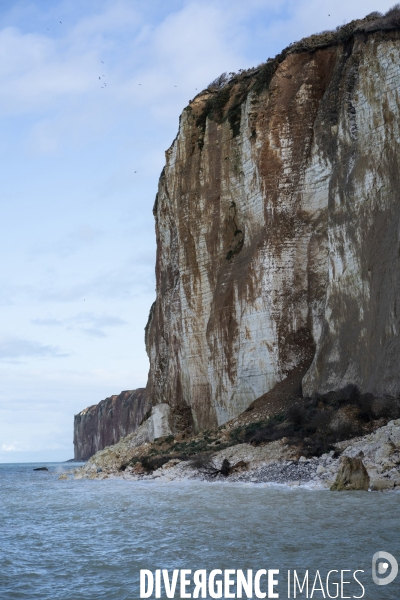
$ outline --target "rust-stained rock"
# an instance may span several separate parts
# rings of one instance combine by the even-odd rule
[[[331,491],[350,491],[357,490],[368,491],[370,482],[370,478],[361,458],[351,458],[347,456],[341,456],[339,468],[335,481],[331,487]]]
[[[227,83],[222,89],[210,89],[198,96],[182,113],[178,135],[168,151],[154,208],[157,240],[157,295],[146,329],[146,344],[150,362],[148,392],[153,404],[165,403],[190,407],[196,429],[212,428],[242,413],[253,402],[296,369],[308,368],[303,380],[304,393],[325,392],[355,382],[362,392],[397,394],[400,390],[400,329],[398,299],[400,295],[399,245],[400,133],[400,33],[387,21],[392,30],[378,31],[373,16],[364,23],[349,24],[343,34],[321,34],[311,52],[309,40],[285,52],[275,61]]]
[[[248,469],[248,463],[242,460],[240,461],[231,467],[231,471],[232,473],[236,472],[240,472],[244,471]]]
[[[116,443],[121,439],[137,429],[149,408],[145,389],[140,388],[133,391],[125,391],[120,394],[109,397],[97,404],[84,409],[74,417],[74,460],[87,460],[98,451]]]

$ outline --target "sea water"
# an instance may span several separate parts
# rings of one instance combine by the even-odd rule
[[[288,598],[287,571],[303,574],[308,570],[311,582],[319,570],[326,597],[325,580],[329,570],[345,570],[345,580],[351,580],[353,571],[360,570],[357,576],[365,588],[364,598],[375,600],[400,598],[399,587],[400,575],[388,586],[376,586],[371,579],[372,555],[379,551],[389,552],[400,561],[400,493],[335,492],[265,485],[194,482],[134,482],[121,479],[95,480],[57,480],[65,466],[48,464],[49,472],[33,471],[34,464],[0,465],[0,598],[6,600],[22,599],[29,600],[118,600],[139,598],[139,575],[141,569],[167,569],[171,574],[174,569],[241,570],[279,569],[277,592],[280,598]],[[354,582],[344,586],[344,597],[361,596],[362,588]],[[313,598],[323,598],[323,591],[314,591]],[[297,590],[297,599],[306,596]],[[178,587],[175,597],[180,598]]]

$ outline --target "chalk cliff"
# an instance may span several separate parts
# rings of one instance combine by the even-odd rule
[[[145,335],[150,368],[146,391],[124,392],[85,410],[75,417],[75,458],[84,459],[136,429],[153,404],[152,423],[146,435],[151,439],[171,430],[175,433],[213,428],[242,413],[252,403],[290,375],[290,381],[303,374],[303,393],[324,392],[354,383],[365,393],[397,395],[400,391],[400,87],[400,8],[395,8],[384,16],[374,13],[364,19],[297,42],[261,66],[229,77],[221,76],[189,103],[182,113],[177,136],[167,153],[154,208],[157,241],[156,300],[151,309]]]
[[[134,391],[125,391],[107,398],[96,405],[91,406],[83,410],[74,417],[74,456],[75,460],[85,461],[98,451],[117,442],[123,437],[136,430],[142,421],[146,411],[150,408],[147,402],[145,389],[140,388]]]
[[[178,135],[167,153],[154,208],[157,242],[157,294],[146,329],[146,345],[151,364],[147,390],[153,404],[190,407],[197,430],[212,427],[236,416],[297,367],[308,369],[302,382],[305,393],[328,391],[354,382],[364,392],[397,394],[400,390],[400,305],[400,97],[400,11],[396,9],[385,17],[375,14],[330,33],[319,34],[291,46],[275,59],[228,79],[222,77],[194,99],[182,113]]]

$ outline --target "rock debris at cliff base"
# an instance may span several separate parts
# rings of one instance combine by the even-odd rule
[[[201,479],[211,481],[218,481],[307,485],[313,487],[331,487],[337,478],[341,457],[357,458],[367,470],[371,489],[380,491],[400,488],[400,419],[391,421],[379,428],[375,422],[375,430],[366,435],[336,443],[335,449],[319,456],[305,457],[302,453],[302,445],[293,444],[286,438],[258,444],[233,443],[238,430],[234,422],[219,430],[183,440],[179,437],[168,436],[149,442],[149,425],[145,423],[135,432],[114,446],[105,449],[91,458],[83,468],[75,470],[75,478],[105,479],[109,477],[118,477],[138,481],[148,481],[156,479],[167,482],[179,479]],[[182,445],[188,454],[179,456],[178,451],[182,451]],[[224,464],[229,467],[223,472]]]
[[[89,466],[74,473],[76,478],[86,477],[102,480],[111,477],[119,477],[131,481],[151,481],[155,480],[166,483],[179,480],[194,479],[232,483],[265,483],[295,486],[305,486],[316,489],[331,488],[337,476],[341,460],[334,457],[334,452],[309,459],[304,457],[274,460],[273,455],[287,456],[291,452],[283,445],[279,450],[275,443],[275,448],[267,453],[260,448],[255,449],[246,445],[231,447],[230,452],[231,459],[238,462],[247,462],[247,467],[226,477],[222,475],[211,477],[192,467],[189,462],[171,461],[150,474],[139,474],[132,470],[121,473],[114,469],[109,471],[100,467]],[[376,444],[384,446],[394,435],[399,437],[400,419],[377,431],[373,439],[363,438],[347,441],[343,456],[363,453],[362,460],[366,467],[370,480],[370,490],[375,491],[400,490],[400,470],[398,462],[388,469],[387,459],[393,463],[389,453],[386,457],[386,461],[376,454]],[[226,458],[226,452],[222,451],[214,459],[217,466]]]

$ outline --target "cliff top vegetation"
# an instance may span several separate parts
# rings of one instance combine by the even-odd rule
[[[400,30],[400,4],[398,3],[385,13],[373,12],[362,19],[354,20],[333,30],[324,31],[304,38],[289,45],[276,56],[254,68],[229,73],[223,73],[210,83],[208,87],[195,97],[198,98],[205,97],[200,114],[196,114],[196,124],[204,133],[207,118],[220,122],[229,121],[234,137],[239,134],[240,126],[240,107],[245,100],[250,90],[258,94],[268,87],[279,65],[291,54],[306,52],[314,52],[321,49],[351,42],[356,35],[366,35],[374,33]]]

